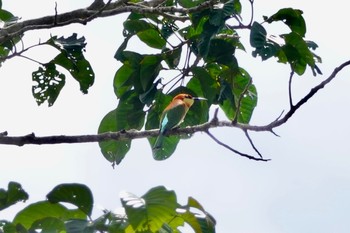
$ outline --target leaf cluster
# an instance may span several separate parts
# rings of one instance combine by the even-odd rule
[[[177,198],[175,192],[162,186],[155,187],[140,197],[128,192],[122,192],[120,195],[122,206],[118,212],[113,212],[104,210],[102,215],[92,220],[92,215],[94,202],[92,193],[88,187],[81,184],[71,183],[58,185],[46,195],[47,200],[37,202],[29,205],[17,213],[12,221],[4,220],[0,220],[0,232],[9,233],[61,232],[74,233],[82,232],[89,233],[99,232],[120,233],[149,232],[181,232],[180,228],[187,224],[196,232],[201,233],[211,233],[215,232],[215,220],[202,206],[198,201],[189,196],[187,204],[181,205],[177,202]],[[20,201],[27,201],[28,195],[22,188],[20,184],[11,181],[8,186],[8,190],[0,189],[0,210],[4,209]]]
[[[147,3],[139,0],[134,0],[121,5],[109,4],[114,7],[133,9],[123,24],[123,41],[115,53],[115,59],[121,63],[120,68],[116,71],[113,82],[115,96],[119,99],[118,106],[105,115],[100,124],[98,133],[125,131],[129,130],[154,129],[159,128],[159,120],[163,110],[177,93],[186,93],[196,96],[206,97],[207,101],[193,104],[181,127],[196,125],[209,121],[209,109],[214,105],[219,106],[229,120],[234,124],[249,124],[251,118],[258,101],[258,93],[251,76],[247,69],[240,66],[236,54],[237,50],[246,51],[239,35],[240,30],[250,30],[250,45],[254,50],[252,54],[255,57],[259,56],[264,60],[275,58],[281,63],[290,65],[292,71],[302,76],[308,66],[315,75],[322,73],[316,64],[322,59],[313,52],[317,47],[317,43],[305,40],[306,24],[301,10],[290,8],[281,9],[271,16],[263,16],[263,23],[258,23],[252,14],[249,24],[244,25],[241,15],[243,7],[240,0],[199,1],[187,0],[167,0],[159,2],[159,6],[148,7]],[[39,69],[31,74],[34,82],[32,89],[33,95],[39,105],[46,102],[52,107],[65,83],[66,75],[61,69],[68,71],[71,76],[79,82],[81,92],[86,93],[94,81],[94,71],[84,56],[86,42],[84,37],[74,34],[68,38],[53,36],[47,41],[34,46],[48,45],[57,50],[59,54],[47,63],[40,63]],[[121,163],[131,146],[131,139],[118,141],[110,140],[99,143],[103,156],[114,165]],[[9,39],[0,45],[0,62],[15,56],[21,56],[28,48],[17,51],[17,43],[22,40],[20,35]],[[164,160],[172,155],[181,139],[189,138],[191,135],[165,137],[164,149],[153,154],[155,160]],[[265,25],[279,22],[285,24],[290,32],[269,36]],[[17,21],[11,13],[1,9],[0,18],[7,25]],[[138,49],[128,47],[131,41],[139,43]],[[108,3],[95,14],[103,14],[104,8],[109,9]],[[149,138],[150,148],[155,143],[155,138]],[[151,52],[143,52],[141,48],[148,48]],[[254,1],[249,1],[252,9]],[[167,10],[160,13],[160,9]]]

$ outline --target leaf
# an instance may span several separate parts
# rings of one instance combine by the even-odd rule
[[[132,88],[132,83],[133,77],[136,71],[136,70],[132,68],[129,64],[125,64],[121,66],[117,71],[114,78],[114,92],[116,95],[116,96],[120,98],[121,97],[128,91]]]
[[[153,157],[154,159],[159,161],[167,159],[174,153],[178,144],[180,140],[181,139],[177,136],[166,136],[164,139],[162,146],[162,148],[158,149],[153,151]],[[148,139],[153,149],[153,145],[155,144],[156,139],[154,138],[150,138]]]
[[[60,204],[53,204],[47,201],[42,201],[31,204],[16,214],[16,215],[13,221],[14,224],[19,224],[23,225],[26,229],[30,229],[35,222],[49,217],[53,218],[57,218],[63,221],[66,221],[70,219],[86,219],[86,214],[79,210],[71,210],[67,208]]]
[[[250,32],[250,43],[252,47],[258,48],[262,48],[266,43],[266,37],[267,33],[265,29],[260,23],[254,22],[253,23]]]
[[[0,189],[0,211],[7,208],[12,205],[17,204],[15,203],[22,201],[24,202],[29,199],[28,198],[29,196],[28,195],[23,189],[21,185],[21,184],[14,182],[9,182],[7,191],[3,189]]]
[[[91,227],[90,226],[90,221],[79,219],[73,219],[75,220],[70,220],[65,222],[65,226],[67,233],[92,233],[97,232]]]
[[[180,6],[184,7],[185,8],[189,8],[197,6],[202,3],[206,1],[204,0],[179,0],[178,2]]]
[[[139,95],[134,91],[130,90],[121,97],[117,108],[106,115],[102,120],[99,127],[98,132],[99,134],[107,132],[117,132],[122,130],[137,129],[141,129],[144,123],[145,113],[143,110],[144,104],[140,102]],[[112,140],[107,141],[99,142],[99,145],[102,153],[107,160],[118,165],[126,155],[130,148],[131,140],[120,140],[118,141]]]
[[[52,46],[59,50],[61,52],[50,62],[61,66],[70,72],[74,79],[78,81],[80,85],[80,89],[85,95],[88,91],[88,88],[93,85],[94,81],[94,73],[90,64],[85,58],[83,54],[86,45],[84,37],[78,38],[76,33],[73,33],[71,37],[66,38],[62,37],[58,38],[53,36],[47,43]]]
[[[238,113],[237,120],[241,123],[249,123],[250,120],[257,103],[257,94],[255,86],[251,82],[251,77],[244,69],[240,68],[239,72],[233,73],[229,70],[224,71],[220,76],[221,80],[221,87],[219,99],[221,107],[228,119],[233,120]],[[239,111],[237,113],[237,107],[240,106]]]
[[[146,30],[138,32],[137,35],[141,41],[148,45],[149,46],[156,49],[161,49],[166,45],[166,41],[160,34],[158,29],[151,28],[151,29]]]
[[[224,39],[212,39],[210,45],[206,61],[209,62],[216,62],[220,64],[225,64],[223,65],[229,66],[233,69],[237,69],[238,67],[238,63],[234,55],[236,48],[236,44],[233,44],[236,42],[226,40]]]
[[[47,193],[47,198],[51,203],[55,203],[64,202],[72,204],[76,206],[82,211],[89,216],[91,216],[93,205],[93,198],[92,194],[90,190],[86,185],[78,184],[61,184],[57,186],[48,194]]]
[[[128,33],[124,32],[124,36],[133,35],[134,35],[142,31],[150,29],[154,26],[153,25],[143,20],[132,20],[128,19],[123,23],[124,29],[124,30],[128,31],[126,32]]]
[[[192,79],[198,79],[199,83],[199,85],[192,85],[194,86],[192,89],[196,87],[201,88],[201,92],[194,91],[197,93],[197,94],[207,99],[209,107],[213,102],[214,102],[219,93],[219,88],[218,84],[206,69],[202,67],[194,67],[190,70],[194,75]]]
[[[304,19],[302,15],[304,13],[300,10],[291,8],[283,8],[285,9],[281,9],[276,13],[270,17],[266,20],[269,24],[275,21],[281,21],[287,25],[292,31],[292,32],[296,33],[302,37],[304,37],[306,32],[306,24]]]
[[[189,196],[188,200],[188,204],[184,207],[180,208],[179,216],[183,218],[185,222],[186,223],[191,226],[195,233],[214,233],[215,231],[216,220],[207,212],[205,210],[199,202],[195,199]]]
[[[297,74],[302,75],[305,71],[307,65],[308,65],[313,68],[315,64],[314,56],[309,49],[307,44],[299,34],[292,32],[286,35],[285,36],[285,43],[286,43],[282,48],[283,51],[286,56],[288,61],[292,66],[293,69]]]
[[[164,224],[170,222],[176,215],[177,201],[175,192],[167,190],[164,186],[161,186],[153,188],[141,197],[137,197],[136,195],[126,192],[121,193],[121,200],[122,204],[125,209],[129,222],[135,232],[148,231],[152,232],[156,232],[160,230]]]
[[[41,67],[32,73],[32,79],[34,83],[32,87],[32,93],[38,105],[39,105],[47,101],[49,106],[52,106],[55,102],[60,92],[65,84],[65,75],[57,71],[55,63],[48,63]]]
[[[146,91],[150,89],[153,84],[154,81],[158,75],[162,67],[160,63],[161,63],[162,60],[160,55],[146,55],[144,57],[140,63],[140,81],[143,91]]]
[[[47,217],[35,221],[32,225],[29,230],[31,232],[62,232],[66,230],[64,222],[61,219],[53,217]]]
[[[267,40],[266,37],[267,33],[264,27],[260,24],[256,22],[254,22],[251,29],[250,34],[250,42],[251,46],[257,48],[252,53],[252,54],[255,58],[257,55],[261,56],[262,60],[266,60],[277,54],[280,49],[280,46],[276,43],[270,40]]]
[[[170,69],[172,69],[176,68],[179,64],[181,58],[182,48],[183,47],[179,47],[172,50],[171,50],[167,48],[163,48],[162,53],[162,59],[166,62]]]

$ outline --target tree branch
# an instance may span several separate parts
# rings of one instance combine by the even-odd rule
[[[21,35],[25,32],[31,30],[45,29],[64,26],[75,23],[84,24],[84,25],[96,18],[104,17],[108,17],[128,12],[134,12],[142,14],[154,14],[161,15],[168,18],[174,18],[180,20],[184,20],[188,19],[174,14],[176,13],[187,14],[200,11],[212,7],[216,1],[213,0],[209,0],[202,3],[195,7],[189,8],[183,8],[171,6],[172,7],[154,7],[137,4],[130,5],[124,0],[119,0],[112,3],[110,1],[101,8],[97,9],[89,7],[75,10],[69,12],[38,18],[16,23],[4,28],[0,29],[0,44],[10,39]]]
[[[197,132],[204,132],[210,136],[214,141],[237,154],[247,158],[259,161],[268,161],[268,159],[263,159],[261,155],[252,142],[248,134],[248,131],[266,131],[273,132],[273,129],[287,122],[290,117],[303,105],[310,99],[320,90],[333,80],[342,69],[350,65],[350,60],[345,62],[336,68],[334,70],[329,77],[316,86],[311,89],[309,93],[302,98],[299,102],[291,106],[290,110],[282,117],[281,116],[267,125],[257,126],[247,124],[243,124],[238,122],[234,123],[230,121],[219,121],[217,117],[218,109],[215,110],[213,119],[209,122],[199,125],[183,128],[177,128],[168,132],[168,135],[184,135],[193,134]],[[151,130],[138,131],[136,130],[124,130],[117,132],[109,132],[100,134],[67,136],[63,135],[48,136],[38,137],[33,133],[23,136],[8,136],[7,132],[0,133],[0,144],[23,146],[27,144],[34,144],[38,145],[47,144],[76,143],[101,142],[108,140],[127,140],[151,137],[158,137],[159,129],[153,129]],[[209,129],[217,127],[234,127],[242,129],[245,133],[252,146],[259,156],[259,158],[242,153],[225,144],[220,141],[209,132]]]

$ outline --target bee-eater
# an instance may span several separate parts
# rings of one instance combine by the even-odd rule
[[[153,147],[153,150],[157,150],[161,148],[164,140],[165,135],[167,131],[180,125],[184,119],[189,109],[193,104],[195,100],[207,100],[204,98],[198,97],[194,97],[188,94],[179,94],[174,97],[170,103],[164,110],[161,116],[159,128],[159,135]]]

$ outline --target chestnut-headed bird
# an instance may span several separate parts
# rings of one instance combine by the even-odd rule
[[[189,109],[193,104],[195,100],[207,100],[204,98],[198,97],[194,97],[188,94],[177,94],[170,103],[164,110],[161,116],[159,128],[159,135],[153,147],[153,150],[157,150],[162,148],[163,143],[165,135],[167,131],[180,125],[184,119]]]

